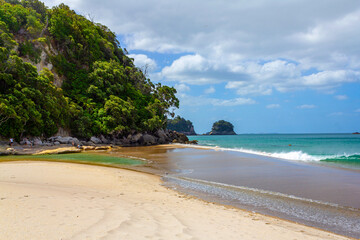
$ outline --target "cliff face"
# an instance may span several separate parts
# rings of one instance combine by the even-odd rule
[[[51,56],[59,54],[52,42],[45,43],[41,43],[41,44],[35,40],[33,43],[34,44],[34,48],[39,52],[39,57],[35,60],[26,55],[20,55],[20,57],[23,61],[31,64],[36,67],[37,73],[40,74],[45,68],[49,70],[53,75],[54,76],[53,83],[56,87],[61,88],[65,78],[64,77],[59,75],[56,70],[50,59]],[[25,30],[21,30],[17,36],[15,38],[18,45],[13,49],[17,52],[18,52],[18,46],[24,44],[25,44],[27,35]]]
[[[236,135],[233,128],[235,127],[229,122],[222,120],[221,120],[214,123],[211,132],[210,131],[209,135]]]

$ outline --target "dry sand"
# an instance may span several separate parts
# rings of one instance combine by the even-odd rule
[[[302,239],[348,239],[341,236],[298,224],[241,210],[205,202],[194,198],[187,197],[162,186],[160,178],[152,175],[121,169],[66,163],[38,162],[5,162],[0,164],[0,239],[34,239],[38,240],[67,239],[190,239],[277,239]]]

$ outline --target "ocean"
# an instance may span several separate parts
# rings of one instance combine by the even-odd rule
[[[189,140],[198,140],[199,145],[203,146],[214,147],[224,150],[238,151],[248,153],[296,161],[305,161],[315,163],[327,164],[342,167],[354,169],[360,169],[360,134],[240,134],[242,135],[216,136],[208,136],[204,135],[194,136],[189,136]]]
[[[211,201],[269,215],[275,216],[355,238],[360,238],[360,135],[348,134],[242,134],[231,136],[190,136],[189,140],[198,140],[199,145],[193,148],[174,149],[167,153],[167,162],[171,162],[173,173],[164,177],[166,185],[180,191]]]

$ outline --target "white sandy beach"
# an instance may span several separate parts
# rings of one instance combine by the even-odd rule
[[[205,239],[296,239],[300,240],[313,239],[348,239],[348,238],[298,224],[241,210],[205,202],[197,199],[185,196],[161,186],[161,178],[151,175],[122,169],[67,163],[43,162],[2,162],[0,166],[0,239],[32,239],[36,240],[69,239]]]

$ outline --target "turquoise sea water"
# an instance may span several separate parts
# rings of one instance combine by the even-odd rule
[[[219,148],[225,150],[232,150],[279,158],[298,161],[309,161],[327,164],[333,164],[340,165],[344,167],[360,169],[360,135],[352,134],[242,134],[227,136],[190,136],[189,140],[198,140],[200,145]]]

